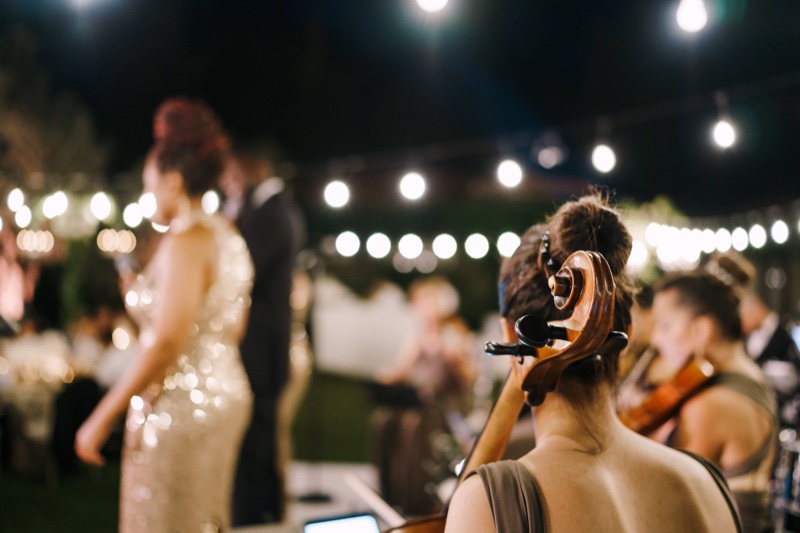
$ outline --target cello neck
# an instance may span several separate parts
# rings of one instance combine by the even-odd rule
[[[524,394],[512,371],[506,378],[485,424],[465,462],[464,466],[459,477],[459,484],[471,472],[482,465],[497,461],[501,459],[508,443],[514,426],[524,403],[525,399]]]

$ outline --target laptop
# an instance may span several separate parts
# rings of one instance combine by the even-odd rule
[[[376,519],[373,515],[366,513],[361,513],[314,520],[306,522],[304,526],[303,533],[380,533],[379,527]]]

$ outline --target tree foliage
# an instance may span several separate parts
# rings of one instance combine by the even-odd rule
[[[44,189],[69,186],[74,180],[97,175],[104,170],[109,150],[99,139],[88,111],[72,95],[54,92],[47,75],[36,60],[36,43],[23,29],[17,29],[0,36],[0,170],[6,175],[14,177],[31,188]]]

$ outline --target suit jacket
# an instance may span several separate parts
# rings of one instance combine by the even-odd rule
[[[757,364],[763,368],[769,361],[781,361],[791,363],[795,369],[796,375],[800,377],[800,352],[791,335],[783,326],[778,325],[763,351],[756,358]],[[799,380],[792,391],[777,391],[781,422],[785,425],[797,425],[800,421],[800,385]]]
[[[249,248],[253,260],[255,271],[251,305],[246,333],[240,346],[243,363],[257,399],[260,394],[278,394],[288,379],[289,349],[292,316],[290,297],[296,250],[290,202],[282,191],[269,198],[259,206],[254,207],[249,198],[237,219],[237,224]]]

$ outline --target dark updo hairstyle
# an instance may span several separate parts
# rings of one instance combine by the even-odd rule
[[[666,291],[676,291],[678,304],[691,310],[695,316],[708,316],[717,324],[720,335],[727,340],[736,341],[743,339],[743,333],[738,309],[739,305],[739,300],[735,293],[735,288],[725,283],[717,277],[707,272],[698,271],[690,273],[676,273],[667,275],[657,282],[655,289],[656,293],[662,293]]]
[[[160,172],[176,171],[182,175],[188,195],[194,197],[198,196],[215,187],[222,172],[228,155],[229,141],[220,124],[210,107],[205,103],[181,97],[169,99],[162,103],[155,113],[153,128],[155,143],[150,153]]]
[[[502,264],[500,275],[500,294],[501,314],[512,324],[521,317],[528,314],[540,315],[549,321],[567,318],[572,311],[556,309],[548,284],[549,274],[555,274],[566,259],[575,251],[593,251],[601,253],[610,266],[616,284],[613,329],[626,333],[630,324],[630,310],[632,303],[632,286],[624,271],[632,246],[632,238],[624,225],[618,212],[610,207],[606,195],[596,192],[563,204],[546,224],[535,225],[526,231],[516,252]],[[565,395],[577,400],[587,396],[587,387],[604,381],[613,384],[616,380],[619,352],[602,357],[600,362],[569,365],[565,370],[558,388]],[[549,254],[554,266],[545,268],[546,259],[541,255],[542,239],[546,232],[549,240]],[[581,391],[571,385],[579,384]]]

